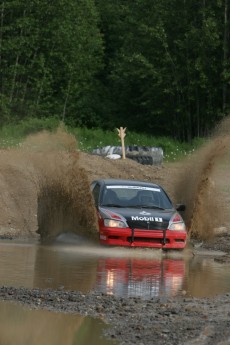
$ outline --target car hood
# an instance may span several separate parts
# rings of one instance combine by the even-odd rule
[[[99,211],[102,218],[109,218],[119,220],[126,222],[128,226],[132,228],[149,229],[166,229],[172,216],[176,213],[175,209],[166,210],[147,208],[128,208],[106,207],[99,207]]]

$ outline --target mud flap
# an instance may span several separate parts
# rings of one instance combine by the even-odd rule
[[[134,241],[134,233],[135,229],[133,228],[131,228],[131,236],[130,243],[131,245]]]
[[[166,230],[168,229],[164,229],[163,232],[163,241],[162,239],[163,246],[167,243],[166,238]]]

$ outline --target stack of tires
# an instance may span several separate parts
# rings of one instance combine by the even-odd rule
[[[125,148],[126,158],[128,158],[136,161],[141,164],[146,165],[161,165],[163,161],[163,149],[159,147],[139,146],[133,145],[131,146],[126,146]],[[113,155],[122,156],[122,150],[121,146],[104,146],[106,147],[97,148],[92,151],[92,154],[107,157],[109,157]]]

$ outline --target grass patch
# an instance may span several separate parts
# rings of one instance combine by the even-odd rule
[[[0,128],[0,147],[3,148],[14,147],[19,145],[24,140],[26,136],[35,133],[37,133],[43,130],[54,131],[56,130],[60,123],[58,119],[50,117],[52,118],[39,119],[35,118],[31,118],[23,120],[18,123],[14,124],[6,124]]]
[[[169,162],[179,160],[192,153],[204,143],[204,139],[197,139],[190,143],[183,143],[168,137],[156,137],[139,133],[131,132],[130,133],[127,128],[125,140],[125,145],[149,146],[152,147],[162,147],[164,154],[164,161]],[[16,124],[10,124],[0,127],[0,147],[5,148],[18,146],[28,135],[45,130],[52,132],[56,130],[60,124],[60,122],[57,118],[52,117],[41,119],[34,118],[30,118],[22,121]],[[121,144],[116,128],[112,131],[104,131],[99,128],[92,129],[84,128],[80,128],[66,127],[67,132],[72,134],[76,137],[78,144],[78,148],[83,151],[91,153],[93,149],[106,146],[120,146]]]
[[[186,156],[191,154],[204,143],[204,139],[197,139],[190,143],[182,143],[178,141],[168,137],[156,137],[138,133],[127,131],[125,141],[125,145],[129,146],[130,145],[145,146],[156,147],[162,147],[164,154],[164,160],[169,162],[170,161],[175,161],[183,158]],[[76,137],[78,141],[80,150],[88,152],[91,152],[93,149],[111,145],[112,146],[120,146],[121,142],[116,130],[112,131],[104,131],[100,129],[74,128],[69,129]]]

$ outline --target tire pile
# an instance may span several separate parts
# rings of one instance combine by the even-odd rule
[[[145,165],[161,165],[163,161],[163,149],[159,147],[139,146],[133,145],[131,146],[126,146],[125,148],[126,158],[128,158],[134,160],[139,163]],[[106,147],[97,148],[92,151],[92,154],[97,155],[110,158],[109,157],[112,155],[118,155],[122,156],[122,150],[121,146],[104,146]]]

